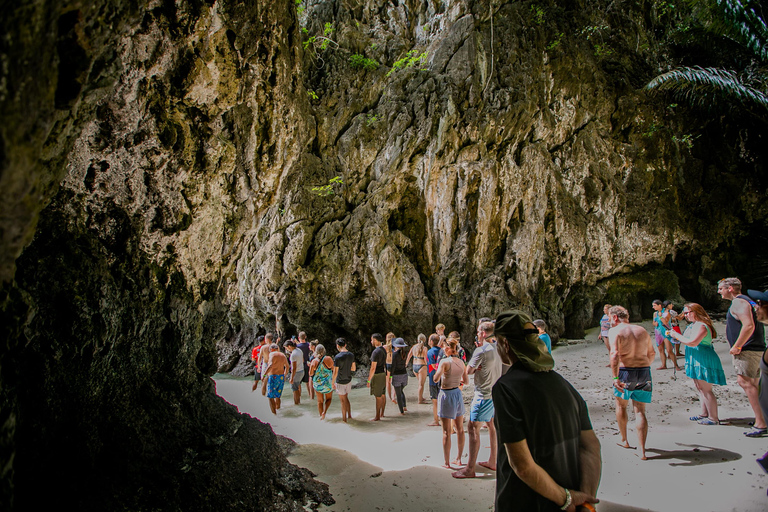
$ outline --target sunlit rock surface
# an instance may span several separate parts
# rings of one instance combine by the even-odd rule
[[[476,319],[516,305],[548,320],[553,335],[580,336],[606,301],[624,303],[639,317],[654,297],[696,299],[715,306],[710,283],[726,274],[750,272],[746,261],[765,248],[764,126],[725,115],[709,121],[695,112],[644,96],[641,86],[675,59],[668,42],[677,21],[645,2],[553,2],[492,4],[485,2],[184,2],[33,2],[9,9],[2,19],[0,102],[0,218],[3,338],[0,365],[2,501],[19,509],[51,500],[88,509],[291,510],[306,502],[328,500],[324,490],[287,463],[268,425],[247,419],[216,397],[209,377],[218,369],[245,374],[254,337],[273,328],[288,335],[304,329],[327,345],[342,334],[359,355],[366,353],[369,333],[392,330],[409,338],[441,321],[470,341]],[[379,64],[354,68],[350,62],[355,54]],[[41,480],[52,492],[36,492]]]

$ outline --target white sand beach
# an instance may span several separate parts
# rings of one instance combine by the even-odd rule
[[[588,404],[593,427],[602,444],[603,469],[597,510],[603,512],[641,511],[759,512],[768,510],[768,477],[754,460],[768,450],[768,438],[752,439],[742,436],[753,416],[745,395],[736,382],[727,345],[720,336],[714,344],[725,369],[729,385],[715,388],[722,420],[728,420],[731,425],[703,426],[687,419],[700,411],[694,383],[681,372],[653,371],[654,401],[647,408],[649,427],[647,461],[641,461],[635,451],[616,446],[619,439],[606,350],[594,330],[585,339],[560,344],[553,350],[557,370],[577,388]],[[408,413],[401,417],[396,405],[389,402],[384,420],[371,423],[374,403],[366,388],[353,390],[351,397],[353,420],[347,425],[341,421],[339,397],[335,394],[326,421],[319,420],[316,404],[308,399],[305,388],[300,406],[294,406],[289,385],[284,389],[283,406],[276,417],[270,413],[267,399],[251,389],[252,380],[216,376],[217,393],[244,412],[271,424],[274,431],[300,443],[288,460],[311,470],[318,480],[328,483],[337,504],[318,510],[339,511],[425,511],[494,510],[495,472],[487,471],[475,479],[455,480],[442,465],[441,428],[425,426],[431,421],[431,405],[417,405],[417,379],[411,378],[407,387]],[[487,429],[482,431],[479,460],[487,460],[489,450]],[[630,410],[629,441],[635,447],[634,416]],[[715,324],[719,334],[724,332],[722,324]]]

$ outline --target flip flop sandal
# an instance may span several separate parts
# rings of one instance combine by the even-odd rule
[[[689,417],[689,420],[692,421],[697,421],[697,422],[704,419],[708,419],[708,417],[706,416],[701,416],[695,415],[697,416],[693,416]]]
[[[701,418],[697,423],[701,425],[719,425],[719,421],[715,421],[708,418]]]
[[[748,431],[749,432],[743,432],[746,437],[754,438],[758,438],[763,437],[767,434],[768,434],[768,429],[761,429],[753,427],[753,428]]]

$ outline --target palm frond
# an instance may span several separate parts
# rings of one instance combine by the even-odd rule
[[[719,105],[722,100],[737,101],[743,105],[754,105],[759,106],[768,111],[768,96],[762,91],[743,82],[735,72],[717,68],[681,67],[662,74],[653,79],[644,88],[651,93],[665,92],[671,94],[679,101],[696,107],[711,108]]]
[[[752,51],[755,56],[763,62],[768,61],[768,27],[763,19],[747,1],[743,0],[688,0],[689,4],[695,8],[708,13],[706,26],[712,33],[732,39]]]

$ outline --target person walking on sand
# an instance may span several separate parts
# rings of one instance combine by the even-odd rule
[[[301,350],[304,360],[304,374],[302,378],[302,382],[306,383],[308,394],[311,401],[315,398],[314,389],[311,384],[309,376],[309,365],[312,359],[312,351],[305,332],[303,331],[298,333],[298,339],[296,345],[297,348]]]
[[[393,403],[397,403],[391,383],[391,374],[392,352],[392,341],[395,337],[395,335],[392,331],[386,334],[386,340],[383,346],[386,353],[386,370],[387,374],[386,383],[386,395],[387,399],[392,401]]]
[[[554,361],[546,349],[528,315],[519,311],[505,311],[496,319],[495,332],[499,354],[504,364],[512,366],[492,387],[492,392],[499,449],[497,461],[495,504],[496,512],[582,510],[581,505],[598,502],[596,497],[601,475],[601,454],[600,443],[592,428],[586,403],[570,383],[553,370]]]
[[[494,407],[492,399],[492,387],[502,374],[502,363],[496,347],[488,341],[488,337],[493,333],[494,325],[490,322],[483,322],[478,326],[476,348],[467,366],[467,375],[474,375],[474,395],[470,410],[468,429],[469,449],[467,466],[451,475],[455,478],[472,478],[476,476],[475,471],[476,464],[491,470],[496,470],[497,448],[496,430],[494,424]],[[490,440],[490,454],[487,461],[478,463],[477,459],[480,447],[480,429],[482,422],[488,426]]]
[[[439,346],[440,338],[436,333],[429,336],[429,349],[427,353],[428,381],[430,397],[433,408],[433,422],[426,426],[441,426],[437,413],[437,402],[439,395],[439,382],[434,381],[434,375],[437,369],[440,358],[441,347]]]
[[[667,369],[667,359],[673,360],[673,366],[676,371],[681,369],[678,365],[672,346],[671,338],[666,335],[666,331],[672,328],[669,319],[669,315],[660,299],[655,299],[652,304],[655,311],[653,318],[655,341],[660,355],[661,365],[657,370],[663,370]]]
[[[434,376],[434,380],[442,382],[438,399],[438,415],[441,421],[442,431],[442,441],[444,457],[444,468],[453,469],[452,464],[460,467],[465,440],[463,423],[464,413],[464,406],[462,393],[458,386],[466,384],[468,380],[466,366],[458,355],[458,340],[451,338],[447,338],[444,349],[446,356],[439,364]],[[458,453],[456,459],[450,461],[452,427],[457,435]]]
[[[764,437],[768,432],[759,402],[759,391],[760,363],[761,355],[766,349],[764,328],[762,324],[757,322],[755,310],[752,306],[752,300],[747,296],[741,294],[742,283],[738,278],[725,278],[718,283],[718,292],[723,299],[732,301],[726,317],[726,338],[731,347],[730,351],[737,376],[737,381],[747,395],[751,407],[755,416],[753,428],[743,434],[748,437]]]
[[[325,419],[328,410],[332,401],[332,393],[333,359],[326,355],[326,350],[322,344],[317,344],[315,348],[314,358],[310,367],[310,374],[317,398],[318,409],[321,421]]]
[[[693,379],[699,394],[702,413],[689,418],[703,425],[719,425],[719,420],[717,399],[712,390],[712,385],[726,385],[726,379],[720,359],[713,347],[712,340],[717,334],[710,318],[702,306],[695,303],[686,303],[683,309],[683,315],[690,322],[683,335],[673,330],[669,332],[672,338],[686,346],[685,355],[685,371],[687,376]]]
[[[346,347],[347,343],[344,338],[337,338],[336,343],[338,354],[334,357],[333,382],[333,387],[337,392],[340,398],[342,415],[342,421],[346,423],[348,419],[351,419],[351,406],[348,395],[351,389],[352,374],[356,371],[355,357]]]
[[[295,406],[296,405],[300,405],[302,380],[305,372],[304,369],[304,359],[302,351],[296,347],[295,339],[289,339],[284,344],[284,348],[289,355],[290,373],[290,381]]]
[[[261,379],[262,381],[260,352],[265,345],[264,341],[265,337],[262,335],[257,338],[256,345],[252,350],[251,357],[254,364],[254,382],[252,387],[252,391],[256,390]]]
[[[663,304],[669,319],[670,330],[682,334],[679,324],[679,320],[685,316],[675,312],[674,305],[671,301],[667,300]],[[681,343],[675,338],[670,335],[669,337],[673,346],[675,357],[685,357],[681,352]]]
[[[760,381],[759,402],[764,418],[768,418],[768,350],[765,350],[762,356],[760,364],[760,370],[761,372]],[[757,321],[763,324],[768,324],[768,290],[763,292],[756,290],[747,290],[748,296],[754,300],[757,307],[755,312]],[[768,451],[763,456],[756,460],[763,470],[768,473]]]
[[[611,327],[610,318],[608,314],[609,309],[612,307],[610,304],[605,304],[603,308],[604,315],[600,318],[600,334],[598,337],[598,339],[602,340],[609,354],[610,354],[610,348],[609,343],[608,332]],[[609,367],[610,363],[605,366]]]
[[[428,370],[426,361],[426,357],[428,348],[426,345],[427,338],[423,333],[419,333],[417,340],[417,344],[413,346],[409,352],[406,364],[413,358],[413,371],[418,380],[418,404],[424,404],[428,403],[423,396],[424,389],[428,374]]]
[[[269,348],[268,364],[264,374],[265,378],[263,387],[269,400],[271,412],[276,415],[276,411],[280,409],[281,405],[281,398],[285,380],[289,368],[286,356],[279,350],[279,346],[274,342]]]
[[[375,417],[370,421],[379,421],[384,415],[387,399],[385,395],[386,389],[386,352],[383,347],[384,337],[379,333],[374,333],[371,337],[371,344],[375,347],[371,356],[371,365],[367,382],[367,385],[370,389],[370,394],[375,397]]]
[[[406,400],[404,392],[404,388],[408,382],[408,377],[406,365],[406,351],[407,345],[403,338],[395,338],[392,342],[393,351],[392,352],[392,361],[391,365],[390,378],[396,397],[396,402],[402,416],[407,412]]]
[[[262,379],[265,379],[266,371],[268,364],[268,360],[271,350],[271,346],[274,342],[274,333],[269,332],[264,335],[264,343],[260,352],[259,353],[259,364],[261,371]],[[266,386],[262,385],[262,395],[265,396],[266,394]]]
[[[609,310],[612,326],[609,332],[610,358],[616,409],[616,417],[622,439],[619,445],[625,448],[632,448],[627,439],[627,425],[628,421],[627,408],[630,399],[636,416],[636,427],[642,460],[647,460],[646,451],[646,443],[648,428],[644,405],[651,402],[652,392],[651,364],[655,357],[653,345],[647,331],[642,326],[629,324],[629,315],[626,309],[620,306],[614,306]]]

